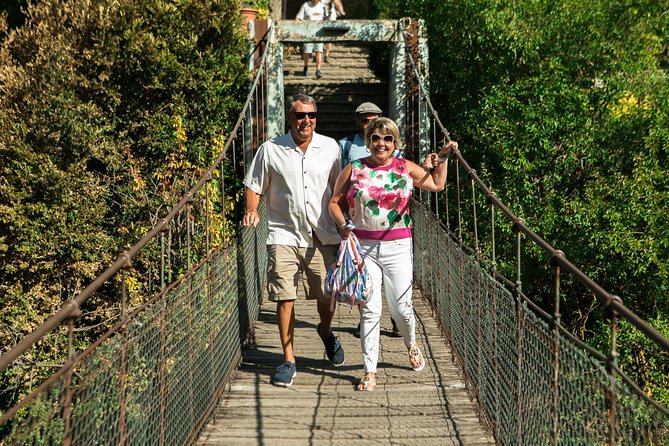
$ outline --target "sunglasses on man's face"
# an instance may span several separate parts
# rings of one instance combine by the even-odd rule
[[[295,117],[299,120],[303,119],[308,116],[311,119],[315,119],[317,115],[317,113],[315,112],[294,112]]]
[[[382,136],[377,134],[373,134],[372,136],[371,134],[371,141],[375,143],[379,142],[382,138],[385,143],[393,143],[395,138],[391,135],[386,135]]]

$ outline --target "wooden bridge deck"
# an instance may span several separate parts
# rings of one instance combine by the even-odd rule
[[[353,388],[363,373],[359,339],[352,335],[359,318],[357,308],[350,315],[347,307],[339,306],[332,328],[345,347],[346,361],[342,367],[332,368],[325,358],[322,343],[315,330],[318,318],[314,303],[301,300],[296,306],[295,348],[297,357],[297,374],[291,387],[283,388],[270,385],[270,378],[282,360],[277,328],[274,303],[264,302],[257,325],[255,342],[248,349],[225,397],[218,406],[215,417],[205,429],[197,444],[201,446],[224,445],[361,445],[382,444],[405,445],[495,445],[494,440],[480,421],[474,404],[468,398],[460,372],[453,363],[450,350],[428,308],[416,289],[414,296],[417,319],[417,335],[427,361],[425,369],[417,373],[411,369],[402,339],[389,337],[391,324],[387,313],[382,320],[382,332],[377,385],[373,392],[359,392]]]

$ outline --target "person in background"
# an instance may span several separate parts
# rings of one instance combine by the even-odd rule
[[[369,123],[365,133],[365,141],[371,155],[348,163],[338,177],[329,207],[330,214],[337,224],[342,239],[347,238],[351,232],[346,221],[347,214],[355,227],[353,231],[359,240],[365,262],[373,281],[373,296],[362,307],[361,344],[365,373],[356,388],[361,391],[371,391],[375,388],[380,338],[380,323],[382,307],[381,284],[385,289],[386,300],[392,317],[396,321],[408,352],[408,359],[413,370],[420,371],[425,367],[425,360],[416,341],[415,322],[412,299],[413,264],[411,230],[412,226],[409,210],[410,198],[415,187],[434,192],[443,190],[447,172],[447,155],[458,146],[452,140],[441,149],[439,154],[431,153],[422,166],[405,159],[394,157],[393,153],[401,146],[398,126],[391,120],[382,116]],[[430,164],[430,171],[424,168]]]
[[[308,76],[308,68],[312,53],[316,54],[315,55],[316,70],[315,75],[318,80],[322,77],[321,67],[322,65],[323,43],[311,43],[303,43],[303,52],[302,56],[304,64],[303,73],[304,78]],[[321,21],[325,19],[325,8],[320,0],[309,0],[302,4],[296,16],[296,20],[301,21],[307,20],[316,21]]]
[[[277,303],[277,321],[284,360],[270,381],[277,386],[291,386],[296,375],[296,361],[294,353],[294,309],[300,277],[308,300],[316,299],[320,322],[316,328],[324,344],[327,357],[333,366],[345,364],[344,350],[330,329],[334,311],[330,311],[330,301],[324,294],[323,286],[327,269],[335,259],[335,252],[340,240],[337,230],[328,213],[328,204],[335,181],[341,169],[340,153],[335,140],[316,133],[317,109],[314,99],[306,95],[297,95],[292,99],[287,115],[291,130],[286,134],[264,142],[254,156],[244,180],[246,209],[242,222],[243,226],[257,226],[260,221],[258,210],[261,195],[266,197],[268,268],[267,284],[269,300]]]
[[[332,2],[336,11],[338,17],[343,17],[346,15],[344,9],[343,5],[341,1],[342,0],[332,0]]]
[[[323,0],[324,12],[324,20],[336,21],[338,17],[345,15],[339,11],[343,11],[343,7],[339,0]],[[330,63],[330,55],[332,47],[332,43],[324,43],[324,54],[323,63]]]
[[[343,168],[351,161],[366,157],[370,155],[370,150],[366,145],[364,139],[364,134],[369,122],[377,118],[382,114],[382,110],[375,104],[371,102],[364,102],[357,107],[355,113],[355,120],[357,131],[355,135],[343,138],[338,141],[340,148]],[[395,338],[401,336],[396,323],[391,316],[392,334]],[[361,324],[359,323],[354,334],[356,337],[360,337],[360,328]],[[392,156],[400,156],[399,149]],[[362,312],[362,308],[358,307]]]

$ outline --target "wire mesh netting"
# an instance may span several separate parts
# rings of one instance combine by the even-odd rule
[[[615,413],[616,444],[669,445],[669,413],[640,392],[619,370],[613,379],[606,366],[606,357],[586,347],[578,340],[532,309],[526,299],[508,288],[482,268],[474,255],[447,233],[436,217],[415,199],[412,203],[412,218],[414,222],[414,262],[415,278],[435,309],[435,313],[448,336],[457,359],[463,369],[470,390],[476,397],[499,444],[537,445],[546,444],[575,445],[609,445],[609,413]],[[615,411],[611,411],[609,396],[612,381],[615,386]]]
[[[79,356],[40,391],[38,396],[12,419],[12,432],[4,439],[3,444],[48,445],[64,444],[66,438],[71,444],[90,445],[128,444],[157,445],[186,444],[197,436],[212,412],[230,374],[238,365],[242,347],[257,316],[260,304],[267,258],[265,245],[267,226],[261,223],[256,230],[245,228],[236,242],[223,248],[176,285],[152,300],[115,331],[107,334],[104,340]]]

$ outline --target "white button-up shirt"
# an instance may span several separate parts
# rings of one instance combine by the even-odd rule
[[[340,150],[334,139],[313,132],[311,141],[305,153],[302,152],[289,133],[263,143],[256,153],[244,180],[244,185],[259,195],[267,195],[266,206],[269,231],[267,243],[300,247],[313,247],[313,233],[322,244],[338,244],[341,240],[335,223],[329,214],[328,207],[336,179],[341,170]]]

